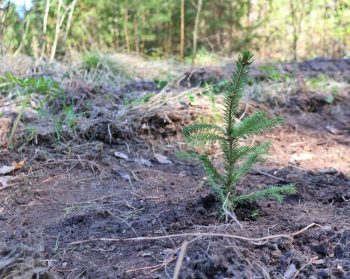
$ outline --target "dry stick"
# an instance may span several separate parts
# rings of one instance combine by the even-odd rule
[[[0,191],[2,191],[13,186],[14,185],[6,185],[2,187],[0,187]]]
[[[126,273],[129,273],[141,270],[152,269],[156,269],[160,268],[164,266],[164,263],[160,263],[162,264],[159,264],[152,266],[141,267],[139,268],[127,270]],[[171,262],[173,259],[172,257]],[[170,263],[170,259],[169,262],[167,263]]]
[[[283,182],[289,182],[289,181],[282,178],[280,178],[266,172],[260,171],[261,170],[256,170],[257,173],[264,175],[277,180]]]
[[[182,264],[187,249],[188,243],[187,241],[184,241],[181,247],[180,253],[178,259],[176,263],[175,269],[173,277],[173,279],[178,279],[179,277]]]
[[[158,236],[145,237],[125,238],[126,239],[118,238],[99,238],[77,241],[69,243],[69,245],[77,245],[97,241],[116,242],[131,241],[154,240],[158,240],[171,238],[178,237],[187,237],[191,236],[196,237],[204,237],[208,236],[213,237],[221,237],[234,239],[252,242],[257,243],[262,241],[266,241],[271,239],[282,238],[287,238],[291,239],[296,236],[302,233],[312,227],[316,226],[321,227],[321,226],[315,223],[313,223],[296,232],[289,234],[281,234],[273,235],[257,238],[252,238],[241,236],[228,234],[218,233],[187,233],[177,234]]]
[[[298,278],[298,276],[302,270],[306,268],[308,266],[314,263],[314,261],[318,259],[318,256],[312,258],[307,262],[309,263],[307,263],[297,270],[295,274],[294,274],[292,278]]]

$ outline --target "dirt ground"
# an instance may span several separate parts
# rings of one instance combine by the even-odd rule
[[[9,165],[26,157],[25,167],[15,172],[16,179],[10,183],[10,187],[0,190],[0,277],[4,278],[16,272],[28,273],[27,278],[37,278],[30,275],[37,273],[43,278],[172,278],[182,245],[188,243],[179,278],[350,278],[350,89],[329,105],[317,98],[301,94],[289,99],[285,106],[272,108],[265,104],[250,102],[250,110],[260,108],[285,117],[287,124],[262,137],[258,137],[253,140],[271,139],[273,143],[270,159],[257,167],[239,185],[239,191],[246,192],[276,184],[295,183],[298,187],[298,194],[287,199],[283,202],[265,201],[238,209],[237,214],[243,229],[234,222],[225,222],[218,214],[219,205],[207,186],[205,174],[198,163],[178,160],[174,153],[178,149],[177,136],[162,137],[151,140],[131,139],[122,139],[110,144],[100,138],[72,140],[56,145],[45,139],[27,145],[19,151],[1,150],[0,165]],[[212,234],[222,234],[246,237],[251,239],[235,239]],[[159,160],[159,154],[166,156],[168,160]],[[119,155],[115,156],[116,151],[128,156]],[[291,234],[307,228],[294,236]],[[161,237],[158,239],[147,239],[147,237]],[[128,239],[141,237],[145,239]]]

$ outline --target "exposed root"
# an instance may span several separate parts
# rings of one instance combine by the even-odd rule
[[[236,235],[231,234],[215,233],[207,232],[209,233],[202,232],[198,232],[177,234],[158,236],[143,237],[127,238],[124,239],[120,238],[97,238],[78,241],[69,243],[69,245],[77,245],[96,241],[111,242],[135,241],[159,240],[163,239],[185,237],[215,237],[228,238],[250,242],[256,245],[263,243],[269,240],[281,238],[293,239],[293,237],[303,233],[307,230],[311,228],[316,226],[321,228],[321,226],[315,223],[311,223],[311,224],[300,230],[289,234],[283,234],[271,235],[257,238],[253,238]]]

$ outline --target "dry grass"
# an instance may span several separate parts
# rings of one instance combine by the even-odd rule
[[[195,88],[180,92],[174,91],[168,92],[166,89],[155,95],[147,102],[136,105],[130,107],[126,106],[119,111],[116,117],[116,122],[123,127],[127,126],[131,131],[144,133],[148,131],[157,133],[162,132],[165,128],[171,130],[175,133],[186,125],[202,118],[211,121],[213,121],[215,117],[215,111],[212,110],[210,100],[207,96],[204,95],[208,89],[199,88]],[[218,103],[216,105],[216,110],[222,110],[222,105]]]
[[[7,248],[2,250],[0,253],[0,278],[5,279],[14,279],[12,278],[21,279],[34,278],[49,279],[53,279],[56,277],[49,272],[46,263],[40,258],[39,254],[36,250],[23,245],[20,245],[12,249]]]

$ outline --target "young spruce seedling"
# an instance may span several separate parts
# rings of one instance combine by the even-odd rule
[[[244,87],[247,81],[247,77],[253,61],[253,54],[249,51],[244,51],[239,57],[236,63],[236,68],[233,74],[231,82],[225,94],[224,127],[213,124],[195,124],[185,127],[184,132],[185,141],[194,145],[202,145],[219,142],[222,150],[225,164],[224,172],[220,173],[206,154],[200,154],[192,151],[183,153],[184,156],[195,158],[201,161],[205,170],[208,175],[210,184],[214,192],[216,193],[225,209],[234,210],[239,205],[255,201],[264,198],[273,198],[280,202],[287,196],[296,193],[296,189],[294,185],[290,184],[286,185],[276,185],[266,189],[242,195],[238,195],[236,188],[238,183],[251,169],[254,164],[262,160],[269,150],[270,142],[264,142],[260,144],[251,146],[240,145],[240,139],[254,135],[261,134],[271,128],[281,123],[283,119],[280,117],[268,118],[265,112],[258,111],[240,120],[235,117],[239,108],[239,104],[242,97]]]

